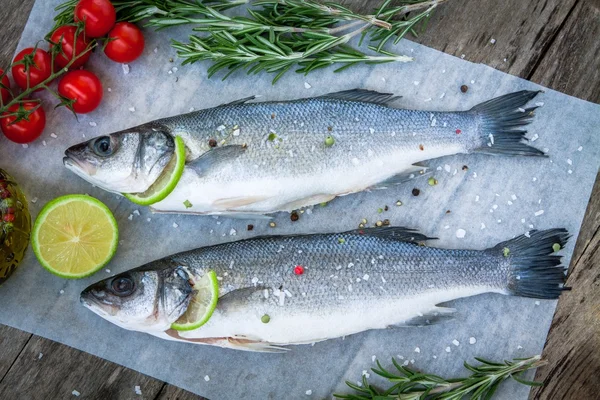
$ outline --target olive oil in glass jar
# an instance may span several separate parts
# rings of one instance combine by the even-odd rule
[[[0,283],[4,282],[13,272],[21,261],[29,242],[31,227],[31,219],[26,199],[16,183],[4,170],[0,169]]]

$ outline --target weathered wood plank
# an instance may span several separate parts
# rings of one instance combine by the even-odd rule
[[[155,400],[207,400],[207,399],[172,385],[165,385]]]
[[[19,355],[31,337],[31,334],[8,326],[0,325],[0,380],[4,377]]]
[[[53,399],[72,398],[74,389],[80,393],[80,399],[154,399],[164,384],[160,381],[126,368],[59,343],[35,335],[25,347],[19,356],[0,383],[0,399]],[[136,394],[135,387],[139,385],[142,396]],[[132,358],[136,351],[132,348]]]
[[[555,41],[532,75],[531,80],[546,86],[574,96],[594,102],[600,103],[600,1],[580,0],[567,20],[563,28],[557,36]]]
[[[600,395],[600,380],[597,375],[600,370],[600,176],[596,181],[594,192],[586,213],[581,235],[577,245],[580,256],[570,269],[567,284],[573,290],[562,295],[555,313],[542,357],[548,361],[548,365],[539,369],[536,375],[536,380],[544,382],[543,386],[532,391],[530,399],[557,399],[595,399]]]
[[[530,76],[552,42],[568,14],[577,0],[542,0],[534,1],[512,0],[449,0],[437,8],[428,24],[426,31],[417,38],[409,38],[425,45],[459,57],[463,55],[469,61],[483,63],[510,74],[526,78]],[[346,0],[342,2],[354,9],[369,13],[380,2],[364,0]],[[495,43],[491,44],[491,39],[495,39]],[[590,35],[589,40],[596,39]]]
[[[35,0],[2,0],[2,4],[0,8],[0,21],[2,21],[2,26],[0,30],[0,68],[4,69],[9,66],[15,51],[16,47],[28,18]]]

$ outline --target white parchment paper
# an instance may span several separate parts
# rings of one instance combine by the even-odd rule
[[[276,229],[269,228],[266,222],[207,217],[156,215],[121,198],[93,187],[62,167],[63,150],[83,140],[159,118],[217,105],[254,94],[262,96],[259,100],[292,99],[359,87],[402,95],[398,107],[450,111],[467,109],[482,101],[517,90],[541,88],[529,82],[404,40],[395,50],[415,56],[414,63],[355,67],[336,75],[330,69],[305,76],[289,72],[275,87],[269,75],[249,76],[239,73],[224,81],[206,78],[206,63],[181,67],[168,43],[171,37],[185,41],[187,29],[156,32],[146,31],[146,48],[141,59],[131,64],[128,73],[98,52],[91,57],[88,68],[98,74],[105,86],[104,101],[97,111],[79,118],[79,123],[65,108],[53,112],[49,97],[47,129],[41,139],[25,148],[0,137],[0,165],[15,177],[27,194],[34,217],[48,200],[69,193],[88,193],[108,204],[119,222],[121,241],[117,254],[106,270],[81,281],[67,281],[47,273],[36,261],[31,251],[15,274],[0,287],[0,322],[55,340],[137,370],[212,399],[321,398],[347,391],[343,380],[359,381],[363,370],[372,368],[374,356],[388,367],[392,356],[426,371],[449,376],[466,375],[461,363],[475,356],[498,360],[541,353],[556,302],[488,295],[454,301],[451,305],[459,310],[457,320],[433,327],[372,331],[313,345],[295,346],[288,354],[259,354],[164,341],[144,334],[126,331],[103,320],[79,304],[79,292],[93,282],[176,252],[257,235],[341,231],[355,228],[363,217],[371,222],[386,218],[394,224],[413,227],[440,239],[435,246],[454,248],[485,248],[534,228],[566,227],[574,235],[563,253],[568,264],[600,162],[600,106],[548,90],[533,101],[544,102],[528,132],[534,145],[548,152],[551,158],[514,158],[479,155],[445,157],[433,162],[439,184],[431,188],[423,178],[392,189],[347,196],[302,214],[299,221],[291,223],[288,213],[275,214]],[[50,30],[57,0],[36,2],[22,37],[19,50],[40,40]],[[502,399],[526,398],[529,388],[507,382],[497,395]],[[417,198],[410,194],[415,186],[422,191]],[[464,95],[459,88],[463,83],[470,87]],[[390,210],[379,215],[377,210],[387,205]],[[464,238],[457,238],[458,229],[466,230]],[[247,223],[254,223],[254,231],[247,232]]]

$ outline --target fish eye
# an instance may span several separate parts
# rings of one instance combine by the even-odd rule
[[[133,279],[128,276],[123,276],[114,279],[111,284],[111,289],[115,295],[122,296],[122,297],[131,295],[135,289],[135,285]]]
[[[95,153],[99,156],[105,157],[109,156],[113,153],[113,149],[111,143],[110,136],[103,136],[96,139],[93,143],[93,149]]]

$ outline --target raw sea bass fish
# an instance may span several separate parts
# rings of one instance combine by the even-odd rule
[[[484,153],[496,155],[543,156],[542,152],[525,144],[525,131],[517,128],[530,123],[535,107],[526,108],[526,104],[539,92],[521,91],[491,100],[463,112],[433,112],[404,110],[391,107],[392,95],[363,90],[351,90],[318,97],[284,102],[249,103],[250,98],[213,108],[155,121],[76,145],[66,151],[65,166],[88,181],[109,191],[124,193],[138,193],[146,191],[159,176],[173,155],[175,135],[184,139],[187,150],[186,167],[179,183],[170,195],[152,206],[156,211],[205,214],[259,214],[292,210],[330,200],[335,197],[376,187],[384,187],[404,179],[421,168],[412,164],[426,160],[458,153]]]
[[[566,243],[569,234],[563,229],[533,231],[485,250],[448,250],[422,246],[427,237],[411,230],[392,227],[333,234],[263,237],[202,248],[168,257],[96,283],[82,292],[81,300],[84,305],[107,320],[127,329],[145,332],[167,339],[253,351],[282,351],[281,346],[316,342],[368,330],[397,326],[425,325],[449,318],[455,310],[436,306],[446,301],[487,292],[555,300],[563,290],[564,268],[560,266],[560,257],[550,254]],[[186,310],[193,293],[191,282],[211,270],[215,271],[219,284],[219,297],[216,309],[206,324],[194,330],[178,332],[169,328]]]

